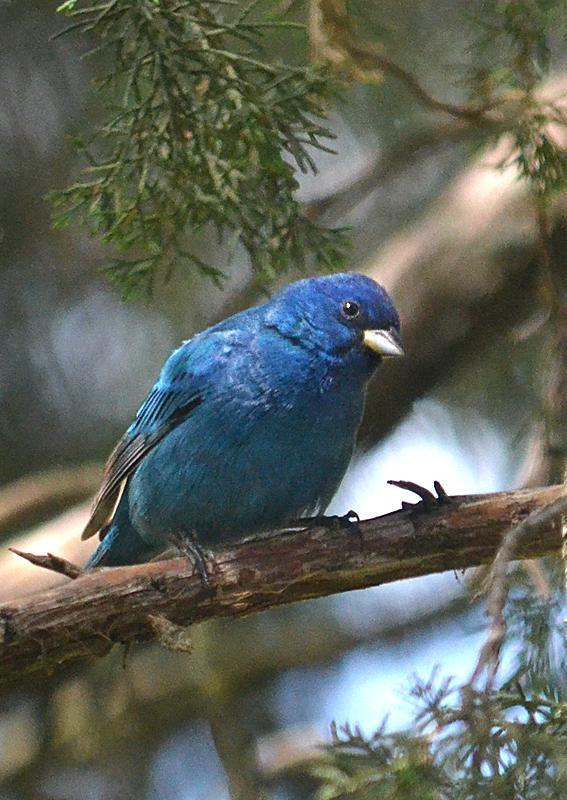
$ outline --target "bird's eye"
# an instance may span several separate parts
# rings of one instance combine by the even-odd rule
[[[342,315],[348,319],[354,319],[359,315],[360,311],[360,307],[358,303],[349,300],[344,302],[342,306]]]

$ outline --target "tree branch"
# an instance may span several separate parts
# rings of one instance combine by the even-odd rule
[[[379,150],[368,162],[359,174],[352,176],[341,186],[330,193],[328,189],[320,195],[304,203],[303,208],[304,213],[313,223],[322,221],[327,225],[344,224],[344,218],[360,203],[368,199],[385,181],[395,179],[401,173],[412,168],[415,162],[451,145],[474,142],[479,140],[478,130],[461,122],[451,121],[447,123],[420,128],[400,137],[389,146]]]
[[[389,240],[362,270],[387,287],[394,299],[401,318],[406,358],[385,366],[378,378],[370,384],[361,435],[364,446],[371,446],[404,417],[414,402],[468,361],[520,323],[533,317],[538,286],[537,260],[539,241],[532,200],[526,187],[512,170],[498,172],[494,168],[505,156],[509,144],[505,141],[458,177],[420,220]],[[563,224],[567,207],[567,197],[561,195],[552,211],[552,223]],[[565,269],[565,260],[561,256],[556,263],[557,270]]]
[[[212,569],[215,592],[211,598],[186,557],[128,567],[96,571],[56,589],[4,605],[0,610],[0,683],[10,682],[35,671],[52,671],[63,663],[86,656],[106,654],[113,644],[155,640],[155,615],[161,615],[175,625],[187,625],[215,617],[234,617],[256,612],[278,605],[442,571],[469,567],[491,561],[504,533],[531,513],[557,499],[564,491],[562,485],[536,490],[452,498],[451,502],[425,511],[420,505],[348,527],[343,525],[285,531],[240,542],[216,553]],[[518,558],[537,557],[560,548],[559,527],[551,521],[545,528],[525,536],[517,551]]]
[[[486,101],[480,105],[474,104],[465,105],[442,101],[433,96],[411,72],[381,53],[381,46],[364,40],[353,27],[344,0],[311,0],[309,29],[314,58],[332,63],[348,72],[361,83],[381,83],[384,75],[392,76],[402,83],[423,107],[433,112],[443,112],[453,117],[484,128],[497,128],[502,125],[502,116],[495,106],[502,105],[504,97],[497,103],[493,101]]]

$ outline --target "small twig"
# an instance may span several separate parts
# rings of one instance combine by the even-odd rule
[[[463,122],[451,120],[445,123],[439,123],[434,126],[421,129],[399,138],[388,147],[372,158],[360,174],[353,176],[342,186],[336,190],[304,203],[304,212],[311,221],[317,222],[324,218],[326,224],[335,224],[340,221],[379,187],[384,181],[393,179],[402,172],[412,168],[413,163],[426,151],[433,152],[449,145],[474,140],[479,136],[478,129]]]
[[[539,560],[525,560],[523,563],[523,568],[530,579],[533,587],[540,599],[545,602],[549,602],[551,600],[553,593],[551,586]]]
[[[482,647],[473,673],[467,685],[469,689],[475,684],[484,670],[488,670],[486,689],[487,695],[492,691],[499,666],[501,650],[506,634],[506,626],[504,611],[509,589],[507,578],[508,564],[514,558],[523,539],[528,535],[537,533],[559,518],[567,511],[567,494],[540,510],[532,512],[526,519],[512,528],[504,535],[499,549],[495,557],[487,580],[488,588],[487,609],[491,622],[487,637]]]
[[[554,279],[554,262],[551,236],[552,232],[547,208],[543,199],[536,199],[536,218],[538,230],[540,253],[541,257],[540,264],[540,293],[542,302],[545,309],[551,317],[560,310],[561,305]]]
[[[552,227],[549,217],[549,204],[546,197],[535,197],[540,251],[540,293],[542,305],[547,313],[546,327],[548,331],[547,341],[543,345],[544,351],[542,360],[547,366],[544,386],[541,399],[544,435],[544,463],[546,470],[545,481],[567,481],[567,439],[565,433],[565,426],[567,422],[567,357],[566,353],[567,337],[567,307],[562,293],[556,283],[556,278],[561,275],[560,265],[555,263],[552,238]],[[565,581],[567,586],[567,526],[562,529],[562,556],[564,565]]]
[[[354,77],[363,82],[378,83],[383,74],[391,75],[401,82],[424,107],[432,111],[446,113],[454,117],[482,127],[501,126],[501,120],[490,115],[497,103],[487,102],[481,105],[462,105],[440,101],[429,93],[412,73],[382,54],[378,46],[364,41],[352,27],[346,5],[342,2],[329,2],[325,0],[311,0],[310,33],[315,55],[339,66],[349,68]]]
[[[15,554],[35,565],[65,576],[73,580],[80,577],[86,573],[82,568],[63,558],[50,553],[43,555],[38,555],[31,553],[22,551],[10,546],[9,550]]]
[[[434,480],[434,487],[437,497],[437,502],[440,503],[446,500],[448,500],[449,496],[442,485],[438,480]]]
[[[459,119],[463,119],[478,125],[490,127],[501,126],[501,121],[488,116],[488,112],[494,109],[494,105],[478,106],[453,104],[441,101],[429,94],[413,74],[388,58],[378,53],[374,53],[375,65],[385,73],[395,77],[404,84],[423,105],[433,111],[440,111]]]

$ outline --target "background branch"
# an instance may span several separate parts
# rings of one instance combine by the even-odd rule
[[[19,528],[28,527],[41,518],[51,517],[65,507],[91,497],[96,491],[100,483],[101,465],[88,463],[70,468],[55,468],[36,475],[26,476],[0,489],[0,533],[11,532]]]
[[[416,400],[452,378],[457,370],[529,320],[540,310],[539,298],[541,238],[529,186],[515,167],[500,168],[514,150],[512,138],[504,136],[463,169],[420,217],[390,237],[357,268],[388,288],[396,303],[402,320],[406,357],[382,370],[378,379],[371,384],[361,433],[362,445],[369,448],[388,434],[408,413]],[[399,169],[404,149],[410,162],[412,151],[425,151],[442,143],[469,140],[478,133],[476,127],[453,122],[410,134],[374,158],[361,174],[330,195],[318,197],[305,205],[307,215],[334,224],[377,191],[393,191],[383,182]],[[565,220],[567,212],[567,197],[564,193],[554,200],[547,212],[548,224],[557,244],[551,266],[553,281],[565,272]],[[561,74],[541,88],[541,101],[562,104],[567,91],[567,76]],[[221,317],[259,300],[257,288],[250,282],[223,307]],[[567,129],[553,127],[554,137],[563,148],[567,145]]]
[[[504,611],[509,590],[508,579],[508,563],[513,559],[522,540],[525,536],[543,529],[553,520],[564,514],[567,509],[567,497],[563,495],[539,511],[535,511],[508,531],[503,539],[490,570],[487,609],[491,622],[487,638],[482,648],[473,674],[470,681],[471,686],[476,682],[484,668],[488,668],[487,690],[492,691],[500,661],[500,654],[506,633],[506,626]]]
[[[283,532],[244,541],[217,553],[214,564],[215,595],[208,596],[188,560],[180,558],[130,567],[97,571],[51,591],[2,606],[1,610],[0,681],[7,682],[36,671],[54,669],[66,661],[107,652],[113,644],[151,640],[156,635],[152,617],[162,615],[172,623],[185,625],[216,617],[234,617],[301,600],[442,571],[469,567],[488,562],[494,555],[504,532],[530,513],[557,499],[564,492],[561,485],[538,490],[453,498],[449,504],[429,509],[416,508],[392,513],[353,527],[320,528]],[[559,528],[551,522],[546,528],[522,540],[517,557],[541,556],[560,547]]]
[[[310,9],[310,37],[315,57],[332,63],[344,70],[361,83],[380,83],[386,75],[393,77],[401,83],[425,109],[434,112],[442,112],[480,127],[495,128],[502,126],[503,119],[500,113],[495,114],[495,106],[501,105],[503,98],[498,103],[494,99],[472,104],[461,104],[443,101],[435,97],[425,88],[417,77],[401,65],[384,55],[381,45],[363,40],[359,31],[354,29],[344,0],[311,0]]]

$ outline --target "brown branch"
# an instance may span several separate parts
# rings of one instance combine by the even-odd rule
[[[262,780],[256,762],[253,733],[250,729],[249,721],[245,719],[242,704],[235,699],[230,702],[209,696],[206,706],[207,715],[214,743],[226,774],[231,800],[262,800],[265,796],[262,787]]]
[[[241,542],[217,552],[213,566],[214,596],[203,590],[202,582],[186,558],[97,571],[50,591],[4,605],[0,610],[0,682],[8,682],[35,671],[55,670],[62,663],[89,655],[104,655],[114,643],[147,641],[155,638],[155,615],[160,615],[176,625],[187,625],[216,617],[234,617],[263,610],[274,606],[436,572],[469,567],[491,561],[498,547],[503,533],[531,513],[557,499],[563,492],[562,486],[530,491],[455,498],[434,508],[403,510],[356,525],[356,536],[348,526],[287,531]],[[541,556],[560,547],[559,527],[549,521],[544,529],[523,538],[516,556],[523,558]]]
[[[549,204],[542,198],[536,197],[535,202],[539,241],[539,296],[544,334],[541,350],[540,362],[543,366],[543,379],[539,381],[540,419],[537,427],[541,440],[541,456],[539,470],[545,483],[562,481],[566,479],[567,450],[567,305],[565,295],[564,263],[560,263],[556,255],[564,249],[564,241],[554,241]]]
[[[539,282],[537,264],[539,239],[531,195],[512,169],[498,173],[494,168],[505,156],[510,144],[505,141],[459,176],[418,222],[389,240],[362,270],[386,286],[394,298],[401,317],[406,357],[384,367],[376,380],[370,386],[361,435],[364,445],[371,445],[393,428],[412,407],[416,399],[476,357],[521,322],[533,317]],[[551,211],[550,224],[562,223],[567,206],[567,196],[561,195]],[[565,258],[557,259],[556,270],[565,270]]]
[[[502,114],[494,114],[503,100],[487,102],[481,105],[470,104],[466,105],[441,101],[430,94],[415,75],[383,54],[380,46],[363,40],[359,31],[354,31],[344,0],[311,0],[309,29],[314,58],[332,63],[344,70],[361,83],[380,83],[385,75],[392,76],[404,85],[422,105],[430,111],[446,113],[455,118],[483,127],[499,127],[502,123]]]
[[[386,74],[391,75],[404,84],[407,88],[424,107],[432,111],[446,113],[456,118],[465,120],[479,126],[502,128],[502,118],[488,116],[494,107],[490,105],[480,106],[456,104],[439,100],[433,96],[425,89],[414,75],[397,63],[377,52],[372,52],[372,48],[366,45],[362,46],[354,47],[352,52],[361,57],[366,56],[373,61],[375,68],[382,70]]]
[[[38,555],[20,550],[12,546],[9,550],[32,564],[72,579],[75,579],[84,574],[83,569],[64,558],[55,555],[51,553],[44,555]]]
[[[77,533],[82,530],[89,517],[91,501],[73,507],[41,524],[9,540],[0,551],[0,605],[15,598],[47,590],[65,582],[65,576],[45,569],[40,571],[36,569],[23,559],[15,559],[8,546],[24,552],[39,553],[57,553],[58,558],[63,558],[75,564],[83,564],[91,554],[96,544],[93,540],[81,541]]]
[[[401,137],[370,159],[360,174],[349,177],[345,184],[332,192],[324,191],[322,195],[306,202],[303,207],[304,213],[311,221],[323,221],[327,225],[343,224],[345,215],[349,214],[360,203],[364,201],[387,180],[395,179],[399,174],[409,170],[418,159],[451,145],[478,140],[480,135],[477,129],[459,122],[452,122],[419,129]]]

